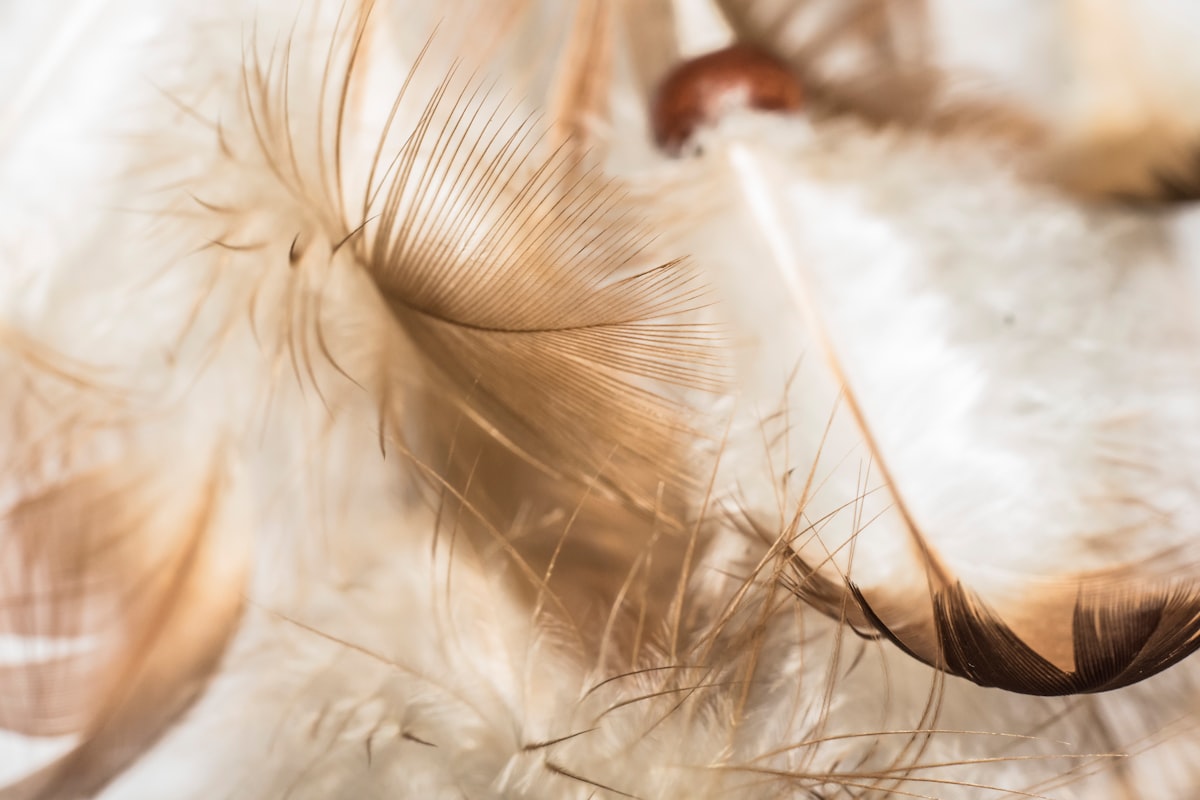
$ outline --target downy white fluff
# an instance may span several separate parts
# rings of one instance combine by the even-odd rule
[[[1195,319],[1195,221],[1161,201],[1194,193],[1200,56],[1187,44],[1200,19],[1188,3],[720,2],[326,2],[74,0],[56,5],[0,4],[0,362],[0,782],[0,798],[505,798],[1191,798],[1200,790],[1196,648],[1200,630],[1195,537],[1200,521],[1200,332]],[[776,53],[803,77],[813,108],[800,116],[731,111],[674,160],[654,149],[645,119],[654,84],[675,61],[737,37]]]

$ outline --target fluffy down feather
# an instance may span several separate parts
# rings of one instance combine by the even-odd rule
[[[1193,196],[1200,62],[1177,42],[1200,21],[1187,4],[1062,0],[984,24],[996,3],[777,2],[484,0],[273,3],[79,0],[61,6],[0,4],[0,363],[0,798],[618,798],[900,797],[1189,798],[1198,790],[1198,589],[1200,333],[1195,322],[1194,222],[1161,204]],[[782,57],[805,83],[810,109],[792,117],[732,111],[674,160],[654,150],[646,118],[653,87],[673,61],[737,37]],[[1120,61],[1099,59],[1120,38]]]

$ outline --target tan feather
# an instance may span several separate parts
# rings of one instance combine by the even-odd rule
[[[8,653],[0,670],[0,729],[30,738],[69,737],[70,748],[46,766],[0,792],[4,798],[63,798],[92,796],[145,750],[203,689],[238,624],[249,566],[249,539],[229,511],[226,465],[220,457],[171,452],[170,438],[149,432],[171,417],[130,390],[120,388],[119,372],[72,360],[9,326],[0,325],[0,360],[9,379],[0,395],[0,429],[10,444],[0,457],[6,492],[0,512],[0,636]]]
[[[663,260],[650,249],[653,227],[621,186],[583,164],[573,146],[547,147],[541,123],[516,103],[488,95],[480,78],[453,71],[426,91],[428,69],[421,64],[396,86],[392,108],[374,128],[350,128],[347,108],[366,99],[360,79],[370,14],[344,26],[322,75],[298,75],[293,65],[306,59],[253,60],[247,71],[246,111],[258,140],[229,146],[238,164],[256,164],[286,191],[306,226],[292,250],[303,283],[327,263],[335,275],[347,264],[368,278],[377,298],[363,297],[356,311],[377,340],[334,353],[333,334],[317,331],[320,348],[343,372],[380,395],[382,439],[400,434],[432,464],[456,452],[452,442],[428,439],[455,430],[466,420],[551,478],[597,483],[652,511],[658,481],[683,490],[690,483],[689,410],[682,390],[715,391],[722,380],[717,333],[703,320],[704,293],[679,258]],[[416,434],[405,420],[421,392],[433,389],[435,399],[425,411],[450,415],[446,425],[427,420]],[[365,174],[352,174],[342,165],[344,151],[377,153]],[[344,323],[318,310],[311,315],[331,330]],[[307,92],[318,83],[316,108],[299,110]],[[314,249],[325,253],[317,267],[305,267]],[[314,120],[314,130],[297,128],[296,119]]]
[[[239,619],[248,564],[247,539],[221,515],[223,488],[217,471],[197,474],[195,484],[166,485],[159,477],[123,464],[109,464],[22,499],[6,513],[0,551],[4,577],[0,589],[0,628],[5,636],[44,638],[50,657],[7,666],[0,674],[0,726],[33,737],[77,735],[79,743],[65,756],[1,794],[6,798],[64,798],[90,796],[140,754],[204,687]],[[171,470],[172,483],[183,476]]]

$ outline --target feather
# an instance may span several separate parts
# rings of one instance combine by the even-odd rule
[[[131,455],[140,449],[128,432],[128,398],[100,383],[87,370],[11,331],[2,339],[10,376],[23,375],[23,392],[5,396],[7,416],[19,430],[40,434],[7,451],[2,469],[9,492],[0,529],[0,636],[25,657],[7,660],[0,671],[0,728],[29,738],[71,737],[72,746],[51,763],[0,793],[5,797],[90,797],[129,764],[201,690],[237,626],[249,559],[244,536],[224,509],[226,492],[216,465],[139,466]],[[114,444],[125,457],[108,461]]]
[[[1195,650],[1200,596],[1185,549],[1198,510],[1189,445],[1200,427],[1190,404],[1179,401],[1200,391],[1196,338],[1185,275],[1132,243],[1149,234],[1134,228],[1119,235],[1103,255],[1084,257],[1067,232],[1047,231],[1043,246],[1048,258],[1070,253],[1070,261],[1039,262],[1027,241],[1027,261],[997,271],[987,260],[957,261],[951,254],[901,250],[890,235],[889,225],[921,226],[920,198],[896,199],[860,187],[889,185],[879,161],[868,185],[858,181],[871,150],[859,152],[855,169],[822,178],[846,187],[842,214],[857,221],[858,244],[839,234],[827,191],[818,198],[799,182],[772,180],[788,167],[734,143],[727,156],[810,332],[810,346],[831,373],[823,379],[810,368],[801,374],[812,392],[822,382],[844,397],[845,416],[861,431],[873,467],[890,487],[892,505],[856,534],[859,571],[872,553],[904,551],[881,540],[897,536],[910,539],[917,583],[886,569],[847,589],[870,622],[923,661],[988,685],[1037,694],[1108,690],[1168,667]],[[1095,305],[1064,314],[1063,295],[1095,297]],[[806,225],[820,207],[822,231]],[[837,534],[825,533],[826,547],[838,549]],[[902,363],[880,356],[888,351],[905,353]],[[898,143],[873,151],[885,159]],[[1111,217],[1091,224],[1129,225]],[[1143,318],[1148,307],[1160,309],[1153,321]],[[1122,246],[1140,263],[1125,263]],[[1025,464],[1016,474],[1006,464]]]
[[[171,502],[161,495],[139,498],[125,486],[111,484],[111,469],[66,484],[24,501],[8,514],[4,549],[10,577],[5,583],[6,635],[49,637],[60,642],[49,659],[8,667],[0,676],[6,698],[0,725],[28,736],[79,735],[79,744],[61,759],[5,791],[4,797],[89,797],[122,770],[193,699],[216,664],[239,616],[246,557],[226,543],[239,537],[214,537],[216,487],[200,484],[198,496]],[[175,506],[180,517],[159,528],[158,509]],[[151,508],[113,506],[115,497],[122,503],[146,502]],[[71,640],[82,640],[82,653],[69,646]]]
[[[1197,784],[1194,558],[1195,337],[1187,265],[1158,209],[1095,208],[1044,165],[1046,110],[985,85],[959,104],[962,77],[935,47],[945,4],[792,3],[793,28],[768,0],[720,4],[737,35],[783,53],[814,90],[808,112],[781,117],[728,109],[680,160],[654,151],[646,111],[655,83],[679,55],[722,46],[728,32],[707,0],[619,3],[457,0],[159,3],[112,2],[15,122],[1,169],[0,379],[0,720],[0,761],[10,797],[802,798],[1187,797]]]
[[[541,124],[516,104],[486,95],[482,78],[447,76],[422,96],[422,67],[406,78],[379,129],[349,129],[349,106],[366,87],[358,82],[371,22],[367,15],[335,33],[339,44],[320,75],[299,75],[294,64],[313,62],[297,54],[266,63],[255,56],[247,72],[245,117],[257,136],[247,144],[228,144],[238,168],[253,166],[267,175],[310,222],[293,243],[292,261],[300,266],[298,283],[320,284],[313,271],[350,262],[374,286],[377,342],[357,358],[374,364],[368,373],[354,374],[328,349],[326,332],[316,333],[321,348],[347,376],[379,393],[381,441],[392,435],[412,436],[404,420],[420,392],[432,389],[434,398],[423,403],[423,432],[452,436],[466,421],[551,478],[598,483],[653,510],[655,477],[673,487],[687,488],[690,456],[683,444],[689,412],[675,388],[714,391],[721,386],[716,334],[696,316],[706,301],[680,259],[658,260],[649,251],[650,231],[620,186],[589,168],[571,148],[547,146]],[[452,439],[413,444],[428,461],[458,456]],[[340,159],[368,148],[376,154],[363,175],[352,175]],[[318,83],[317,106],[305,112],[298,106],[305,82]],[[289,113],[314,120],[312,133],[300,130]],[[326,248],[318,266],[309,266],[308,250]],[[372,306],[368,297],[356,313]]]
[[[1197,139],[1200,122],[1187,100],[1197,89],[1191,64],[1195,61],[1187,43],[1194,37],[1195,24],[1181,6],[1166,5],[1149,12],[1129,2],[1099,3],[1088,0],[1068,0],[1062,4],[1065,21],[1067,59],[1075,91],[1067,97],[1059,140],[1049,157],[1058,179],[1074,191],[1143,201],[1157,199],[1170,202],[1194,201],[1200,176],[1196,159]]]

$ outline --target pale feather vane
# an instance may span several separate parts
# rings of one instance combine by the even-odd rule
[[[1200,346],[1193,259],[1160,203],[1192,199],[1200,61],[1178,44],[1200,21],[1188,8],[1093,0],[1021,5],[1022,23],[1070,80],[1023,85],[967,40],[987,0],[852,0],[450,0],[284,3],[81,0],[65,10],[0,8],[0,76],[17,89],[0,118],[0,440],[0,797],[21,800],[86,797],[757,798],[1168,798],[1194,795],[1200,598],[1194,540],[1200,521]],[[662,79],[681,60],[733,44],[702,78]],[[674,123],[672,154],[656,148],[652,126]],[[656,104],[674,90],[697,92],[676,106]]]
[[[7,497],[0,537],[0,637],[11,643],[27,642],[25,658],[8,656],[0,671],[0,728],[35,738],[71,737],[66,753],[45,768],[0,791],[5,798],[54,798],[91,796],[142,753],[199,692],[237,626],[250,562],[247,538],[226,511],[228,491],[216,450],[205,457],[179,459],[168,469],[154,459],[142,438],[155,423],[135,416],[131,398],[104,383],[113,376],[90,369],[28,341],[15,332],[6,332],[0,347],[15,394],[5,396],[12,443],[0,467],[16,497]]]
[[[1188,398],[1200,396],[1199,347],[1189,305],[1174,300],[1186,292],[1186,275],[1148,250],[1134,250],[1138,263],[1124,261],[1126,249],[1144,233],[1133,227],[1110,240],[1107,253],[1059,255],[1058,241],[1070,228],[1027,237],[1025,262],[997,270],[991,259],[959,262],[952,251],[906,247],[891,235],[891,226],[939,228],[940,220],[922,213],[920,196],[893,208],[877,200],[876,191],[900,193],[879,161],[863,181],[864,166],[898,151],[899,143],[859,148],[842,172],[826,169],[821,177],[840,199],[777,179],[784,167],[776,158],[735,143],[729,157],[806,330],[808,360],[800,374],[812,391],[841,392],[846,425],[860,433],[873,468],[885,479],[892,505],[851,535],[857,539],[856,564],[841,563],[850,580],[837,609],[856,604],[867,621],[924,662],[985,685],[1033,694],[1064,694],[1115,689],[1171,666],[1199,647],[1200,593],[1188,544],[1197,521],[1196,450],[1200,420]],[[878,551],[897,558],[908,540],[911,573],[871,565]],[[1069,301],[1093,295],[1114,317],[1097,318],[1089,306],[1070,311]],[[860,227],[854,244],[837,222],[843,215]],[[1116,320],[1137,317],[1145,307],[1158,309],[1154,317],[1123,326]],[[817,533],[824,547],[839,549],[838,532]],[[1060,258],[1051,275],[1037,260],[1042,252]],[[937,425],[958,431],[953,440],[933,435]],[[1149,456],[1178,467],[1169,471],[1144,463]],[[984,217],[962,229],[991,227]],[[802,157],[793,160],[799,174],[809,168]],[[942,153],[955,159],[957,147],[945,144]],[[1024,475],[1005,466],[1020,461]],[[809,569],[794,581],[802,588]]]

